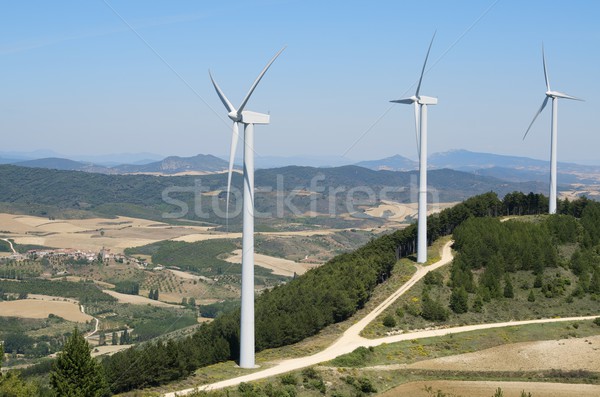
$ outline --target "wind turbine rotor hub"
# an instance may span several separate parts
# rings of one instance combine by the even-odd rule
[[[239,122],[241,120],[241,116],[235,111],[232,111],[228,113],[228,117],[233,121],[235,122]]]

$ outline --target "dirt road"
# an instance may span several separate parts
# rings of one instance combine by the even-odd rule
[[[8,239],[3,238],[0,240],[3,240],[7,242],[8,243],[13,254],[17,254],[17,253],[13,246],[12,242]]]
[[[416,339],[441,336],[470,331],[512,326],[541,323],[567,321],[586,320],[596,318],[596,316],[544,319],[472,325],[415,332],[374,339],[367,339],[360,336],[360,331],[390,305],[430,271],[434,270],[451,262],[453,258],[451,248],[452,240],[443,247],[441,260],[427,267],[419,266],[417,271],[408,282],[402,286],[376,308],[344,332],[342,336],[326,349],[313,355],[294,359],[285,360],[270,368],[242,376],[190,389],[167,393],[164,397],[172,397],[185,395],[197,390],[213,390],[237,385],[242,382],[249,382],[274,376],[329,361],[343,354],[349,353],[361,346],[369,347],[383,344]]]

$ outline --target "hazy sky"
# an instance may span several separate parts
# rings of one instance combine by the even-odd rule
[[[437,32],[421,94],[439,97],[439,104],[429,110],[429,153],[457,148],[546,159],[549,155],[550,129],[550,106],[541,117],[524,143],[521,137],[545,95],[540,43],[544,42],[552,89],[585,98],[587,102],[561,101],[559,105],[559,161],[600,161],[600,101],[594,95],[600,92],[600,1],[397,1],[156,1],[3,1],[0,16],[0,129],[3,151],[29,151],[47,148],[63,154],[102,154],[116,152],[151,152],[166,155],[191,155],[203,152],[223,155],[229,151],[230,122],[208,79],[208,68],[236,107],[265,63],[284,45],[288,46],[257,89],[247,109],[271,113],[271,125],[256,127],[256,153],[263,156],[330,155],[359,160],[386,157],[397,153],[416,158],[412,107],[387,102],[412,94],[431,36]]]

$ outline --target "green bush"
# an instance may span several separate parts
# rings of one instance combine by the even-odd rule
[[[281,376],[280,381],[283,385],[297,385],[298,381],[296,377],[292,373],[288,373]]]
[[[360,346],[356,349],[350,353],[339,356],[332,360],[332,365],[339,367],[364,367],[368,362],[372,355],[374,351],[373,347],[368,348]]]
[[[383,319],[383,325],[386,327],[391,328],[396,326],[396,322],[395,318],[391,315],[387,314]]]

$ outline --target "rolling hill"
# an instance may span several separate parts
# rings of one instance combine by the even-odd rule
[[[199,212],[185,211],[184,219],[223,224],[225,220],[215,214],[218,205],[221,212],[225,205],[223,196],[217,194],[225,189],[227,174],[173,176],[133,175],[114,175],[0,165],[0,179],[3,187],[0,191],[0,211],[59,217],[71,216],[118,215],[165,220],[164,215],[178,210],[184,205]],[[327,168],[299,167],[292,166],[275,169],[257,170],[255,178],[257,211],[280,215],[281,221],[304,218],[307,223],[324,224],[345,222],[344,214],[348,214],[352,207],[360,213],[360,207],[377,205],[379,198],[407,203],[416,201],[417,172],[375,171],[355,166]],[[496,191],[500,196],[513,191],[540,192],[545,190],[545,184],[534,182],[512,183],[489,177],[446,169],[430,171],[429,182],[432,202],[456,202],[483,192]],[[235,172],[232,186],[241,191],[243,177]],[[273,215],[258,221],[263,223],[278,222]],[[230,222],[235,224],[241,221],[239,216]],[[315,216],[305,216],[309,211],[316,212]],[[278,212],[282,206],[284,213]],[[350,223],[343,227],[353,227]]]
[[[374,170],[406,171],[418,169],[418,162],[405,157],[400,155],[396,155],[379,160],[364,161],[354,164],[358,166]]]

